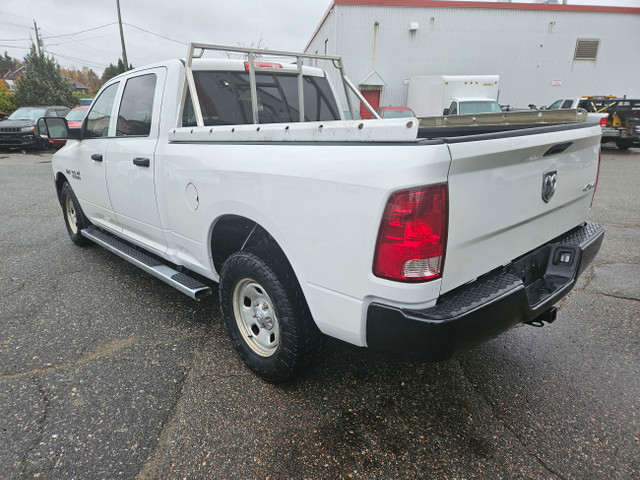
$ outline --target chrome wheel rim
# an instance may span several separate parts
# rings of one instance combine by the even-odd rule
[[[246,344],[257,354],[263,357],[268,357],[274,354],[279,346],[280,332],[279,322],[275,312],[274,304],[262,286],[250,278],[246,278],[237,282],[232,297],[235,320],[241,335]]]
[[[73,202],[70,196],[67,196],[65,200],[65,210],[69,226],[73,234],[76,235],[78,232],[77,219],[77,215],[75,207]]]

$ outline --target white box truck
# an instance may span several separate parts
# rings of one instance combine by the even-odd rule
[[[415,76],[410,78],[407,102],[407,106],[413,110],[417,117],[462,114],[491,113],[497,113],[501,111],[497,102],[499,90],[499,75],[442,75],[438,76]]]

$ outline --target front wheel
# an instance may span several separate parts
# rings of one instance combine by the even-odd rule
[[[83,246],[91,242],[81,234],[81,230],[91,225],[84,215],[81,209],[77,198],[68,182],[65,182],[62,187],[60,196],[66,228],[71,239],[76,245]]]
[[[294,274],[284,256],[271,249],[263,249],[252,252],[244,251],[236,252],[227,259],[221,271],[219,292],[222,315],[229,336],[237,352],[247,366],[263,379],[275,383],[286,381],[303,369],[322,344],[322,335],[313,320]]]

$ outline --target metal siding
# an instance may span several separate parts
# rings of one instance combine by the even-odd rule
[[[533,10],[335,5],[332,14],[324,23],[336,24],[334,48],[329,53],[343,56],[348,75],[356,85],[372,71],[374,22],[380,22],[376,51],[375,69],[388,85],[382,90],[381,105],[406,105],[407,86],[403,84],[404,78],[417,75],[461,74],[500,74],[500,103],[524,108],[530,103],[547,106],[556,99],[591,94],[614,94],[640,98],[640,63],[632,60],[632,45],[640,45],[640,15],[627,13]],[[578,38],[600,39],[597,61],[573,60]],[[409,22],[419,22],[419,30],[412,35],[409,31]],[[552,86],[552,80],[562,80],[562,86]]]

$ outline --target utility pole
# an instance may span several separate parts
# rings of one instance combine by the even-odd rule
[[[38,29],[35,19],[33,21],[35,30],[36,42],[38,53],[41,54],[41,46]]]
[[[118,18],[120,33],[123,59],[125,70],[126,72],[129,68],[129,64],[127,58],[123,32],[120,7],[119,0],[116,0],[117,6]]]

